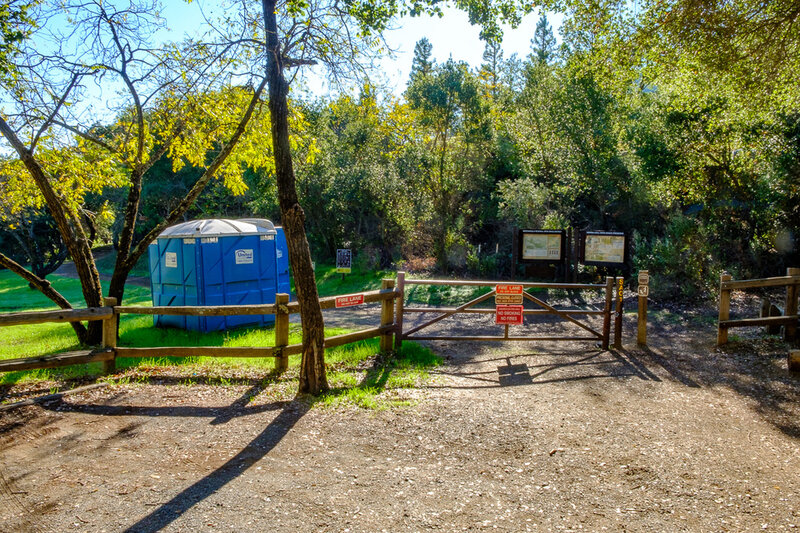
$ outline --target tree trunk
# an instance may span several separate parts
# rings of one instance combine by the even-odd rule
[[[27,281],[31,287],[36,289],[63,309],[72,309],[71,304],[59,292],[52,288],[50,282],[37,276],[0,252],[0,266],[4,267],[20,276]],[[85,344],[88,342],[88,332],[85,326],[79,322],[71,322],[70,324],[73,328],[80,343]]]
[[[303,349],[301,363],[299,393],[317,394],[328,390],[324,358],[324,325],[311,259],[310,251],[304,227],[305,215],[298,201],[289,140],[287,92],[288,85],[284,78],[282,61],[275,10],[277,0],[262,0],[262,4],[267,37],[267,76],[269,87],[269,104],[277,186],[282,221],[287,240],[290,263],[292,268],[300,310],[303,336]]]
[[[17,153],[20,160],[25,166],[42,194],[49,210],[55,221],[75,265],[87,306],[92,307],[100,307],[102,303],[102,290],[100,279],[88,241],[79,220],[68,210],[63,201],[52,187],[46,173],[30,150],[26,148],[6,121],[0,116],[0,132],[9,142]],[[99,344],[101,340],[102,326],[101,321],[94,321],[89,323],[87,342],[91,344]]]

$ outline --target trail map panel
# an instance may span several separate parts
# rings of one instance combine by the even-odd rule
[[[530,262],[540,261],[554,263],[562,261],[564,257],[563,253],[565,234],[564,230],[520,230],[520,246],[519,257],[521,261]]]
[[[627,240],[625,234],[620,232],[586,232],[583,241],[583,264],[589,265],[608,266],[623,265],[627,256]]]

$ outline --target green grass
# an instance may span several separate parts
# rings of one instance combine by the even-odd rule
[[[2,270],[0,274],[0,313],[53,309],[57,309],[56,305],[37,290],[29,288],[26,282],[10,271]],[[75,279],[52,275],[47,278],[54,288],[76,307],[84,307],[85,304],[79,281]],[[151,301],[150,289],[128,285],[126,288],[125,299],[126,304],[140,305]]]
[[[372,365],[362,370],[352,369],[330,372],[328,377],[331,390],[319,397],[315,402],[326,407],[352,406],[370,409],[384,409],[409,405],[412,401],[391,393],[401,389],[410,389],[418,387],[429,379],[429,369],[441,364],[441,358],[426,348],[415,343],[405,342],[402,348],[392,359],[385,361],[375,359]],[[369,352],[374,353],[377,348],[377,339],[370,339],[375,346],[364,347]]]
[[[382,279],[387,278],[396,279],[396,272],[387,270],[369,271],[361,271],[355,268],[350,274],[341,274],[336,272],[335,265],[325,264],[316,264],[315,275],[318,291],[321,297],[361,292],[380,289]],[[294,284],[291,289],[294,290]]]
[[[403,349],[390,360],[377,355],[379,340],[375,338],[327,350],[326,358],[332,390],[314,402],[322,406],[353,406],[378,409],[409,404],[408,400],[398,399],[392,392],[399,389],[416,387],[429,378],[426,368],[440,364],[438,356],[415,343],[404,343]],[[274,366],[273,358],[172,358],[166,357],[148,360],[121,358],[116,361],[120,373],[112,379],[122,383],[147,382],[169,366],[188,386],[200,380],[222,386],[241,385],[240,375],[270,375]],[[170,346],[273,346],[275,334],[273,327],[236,329],[232,331],[204,333],[168,328],[154,328],[152,315],[128,315],[121,316],[119,345],[141,347]],[[46,355],[80,348],[71,327],[63,322],[5,327],[0,338],[0,359]],[[0,270],[0,312],[54,309],[54,305],[37,291],[29,289],[23,280],[10,272]],[[59,368],[7,373],[0,375],[0,385],[45,381],[61,383],[73,380],[97,379],[101,372],[101,365],[97,363]],[[289,399],[296,392],[300,361],[300,355],[289,357],[289,371],[264,392],[277,399]],[[83,301],[79,280],[51,275],[52,285],[79,308]],[[336,293],[366,290],[380,286],[380,279],[389,273],[376,273],[358,277],[367,287],[335,283],[329,283],[328,288]],[[150,289],[127,285],[125,303],[135,305],[150,305]],[[300,326],[291,324],[289,344],[302,342]],[[343,329],[327,328],[324,334],[329,337],[349,332]]]
[[[489,293],[493,289],[488,287],[456,286],[420,285],[411,285],[406,287],[406,303],[419,303],[434,306],[460,305],[465,303],[482,295]],[[492,299],[491,304],[495,303]]]
[[[116,252],[110,247],[104,247],[102,253],[95,252],[96,258],[96,267],[100,273],[111,275],[114,269],[116,258]],[[131,271],[129,275],[139,277],[150,277],[148,255],[144,253]]]

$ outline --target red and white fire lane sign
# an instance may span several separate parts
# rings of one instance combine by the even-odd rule
[[[496,294],[495,299],[496,305],[523,305],[523,286],[515,284],[510,285],[506,284],[496,285]]]
[[[351,295],[336,297],[335,302],[335,307],[337,308],[353,306],[360,305],[364,304],[364,294],[358,294],[354,295]]]
[[[523,325],[523,305],[504,305],[496,305],[496,324],[503,325]]]

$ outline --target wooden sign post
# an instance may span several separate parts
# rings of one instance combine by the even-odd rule
[[[624,281],[624,277],[618,277],[617,282],[616,309],[615,317],[614,336],[614,347],[618,349],[622,349],[622,330],[623,308],[623,301]]]
[[[641,270],[638,275],[638,311],[637,344],[643,346],[647,346],[647,333],[646,329],[647,323],[647,308],[649,292],[649,270]]]

